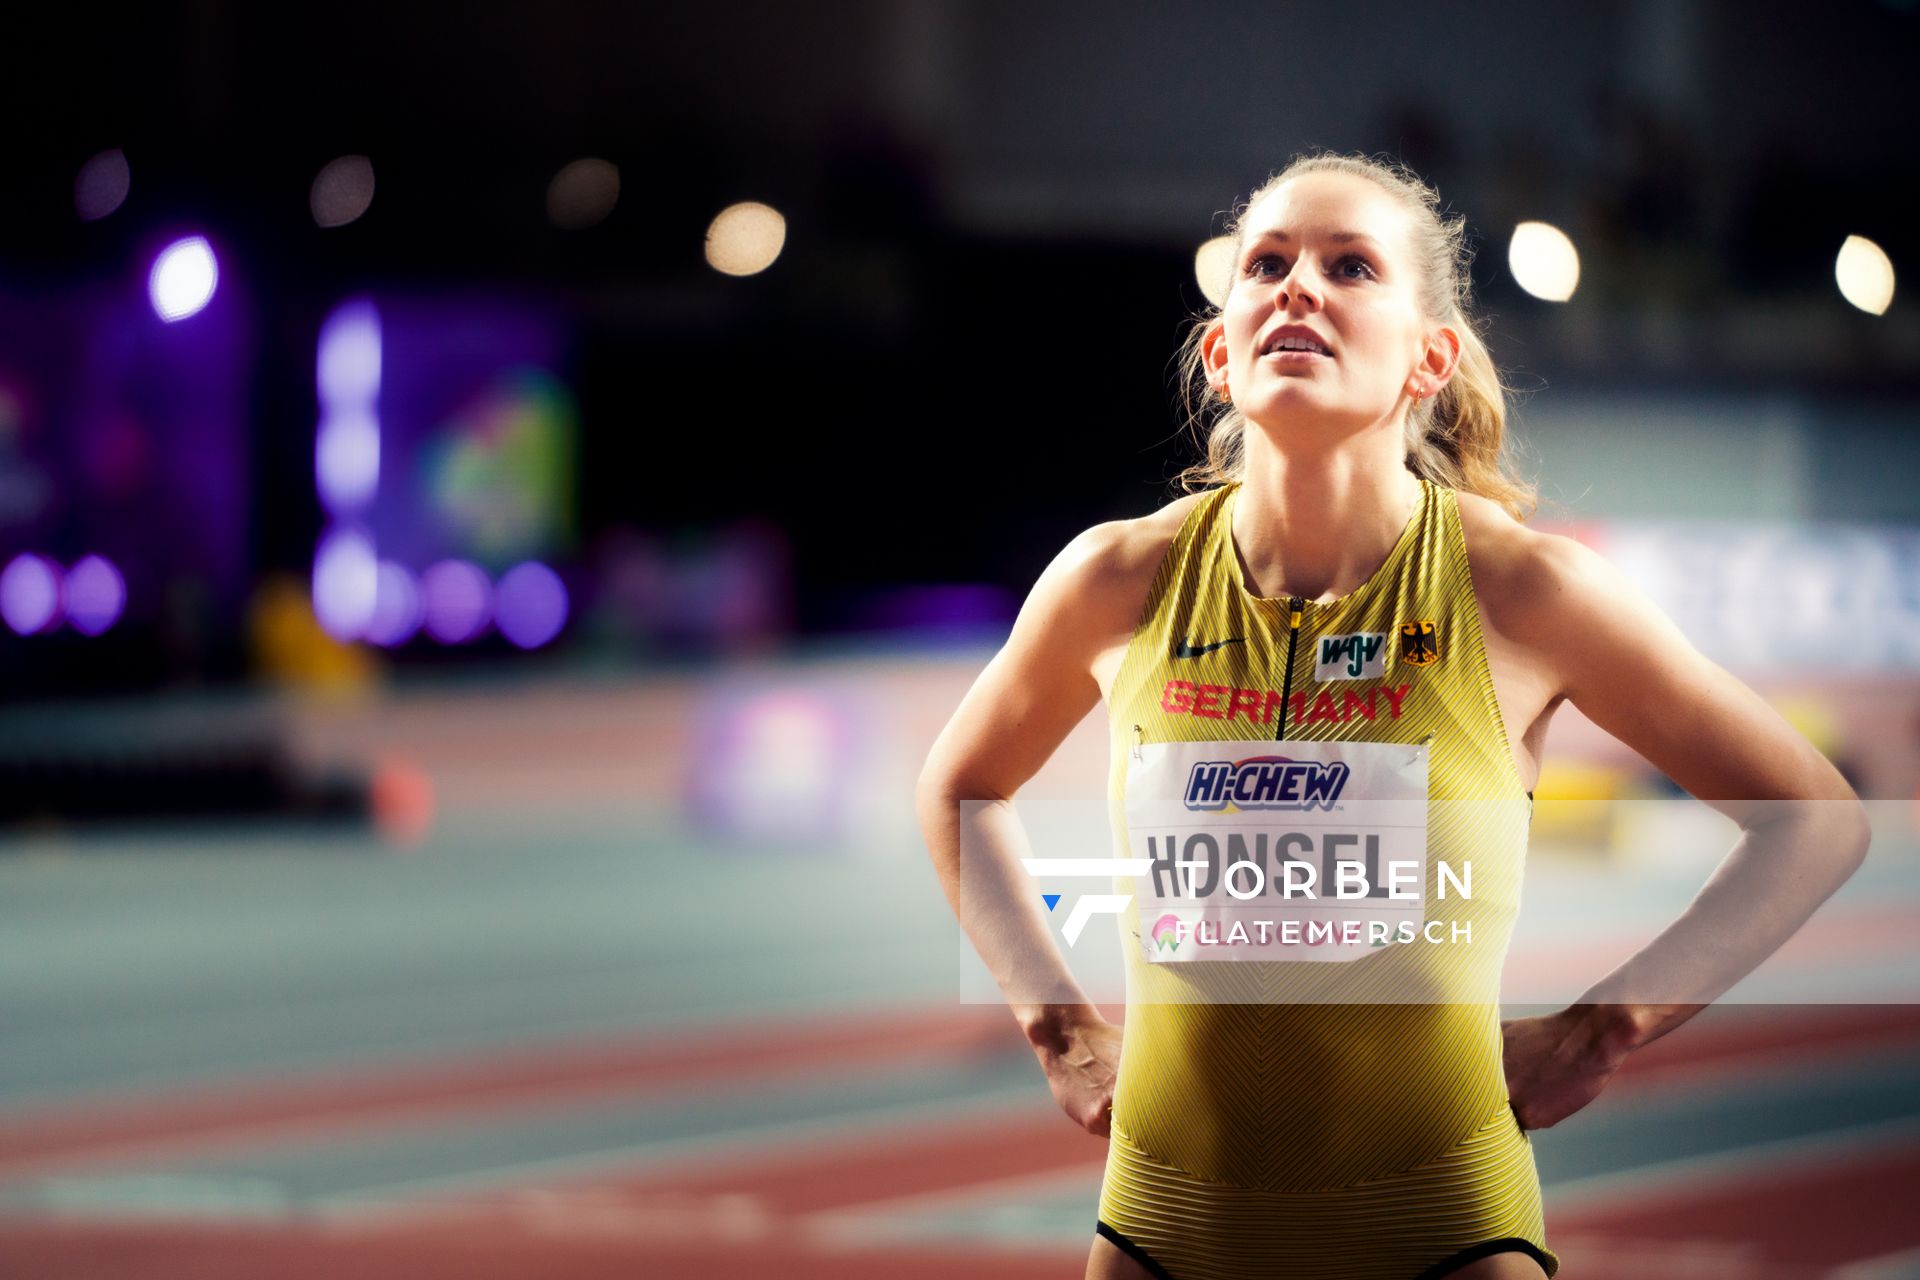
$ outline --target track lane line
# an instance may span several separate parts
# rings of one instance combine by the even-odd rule
[[[816,1019],[786,1025],[762,1022],[667,1038],[622,1037],[619,1041],[549,1049],[519,1048],[491,1056],[296,1078],[212,1083],[182,1091],[0,1114],[0,1180],[92,1163],[197,1155],[364,1129],[390,1129],[620,1098],[670,1096],[677,1091],[746,1084],[855,1065],[870,1068],[973,1056],[990,1059],[1025,1045],[1005,1013],[942,1008],[931,1012],[884,1011],[852,1018]]]

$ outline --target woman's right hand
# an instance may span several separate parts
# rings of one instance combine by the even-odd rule
[[[1093,1135],[1110,1137],[1112,1107],[1124,1030],[1094,1012],[1071,1020],[1028,1032],[1047,1078],[1052,1094],[1069,1118]]]

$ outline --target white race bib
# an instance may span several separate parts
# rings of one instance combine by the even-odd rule
[[[1426,918],[1428,753],[1427,744],[1237,741],[1142,744],[1131,751],[1126,785],[1129,856],[1152,864],[1135,882],[1145,955],[1155,963],[1234,960],[1351,962],[1421,930]]]

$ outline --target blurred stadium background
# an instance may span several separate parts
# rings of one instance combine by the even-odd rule
[[[1189,457],[1169,362],[1226,208],[1300,147],[1387,150],[1412,163],[1472,223],[1494,354],[1520,391],[1516,440],[1547,501],[1539,518],[1627,566],[1703,649],[1760,689],[1845,770],[1885,826],[1873,863],[1805,943],[1824,978],[1784,1003],[1728,1003],[1644,1052],[1592,1108],[1535,1138],[1554,1241],[1575,1277],[1920,1276],[1920,891],[1911,829],[1920,794],[1920,321],[1894,274],[1919,260],[1920,14],[1911,0],[1408,4],[835,3],[259,6],[196,0],[9,20],[0,273],[0,1274],[25,1277],[274,1276],[1070,1276],[1087,1254],[1104,1147],[1065,1121],[1004,1012],[959,1000],[959,934],[926,866],[908,796],[923,753],[1048,558],[1079,528],[1153,508]],[[1648,862],[1645,826],[1589,820],[1595,806],[1660,801],[1672,788],[1567,707],[1554,724],[1529,891],[1537,946],[1602,912],[1595,887]],[[1100,823],[1105,748],[1090,720],[1022,799],[1042,835]],[[1726,844],[1716,835],[1685,869],[1696,886]]]

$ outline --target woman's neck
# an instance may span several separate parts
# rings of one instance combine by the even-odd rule
[[[1362,585],[1386,560],[1419,507],[1421,481],[1405,467],[1398,434],[1368,432],[1378,440],[1353,439],[1326,450],[1281,452],[1249,423],[1244,476],[1234,507],[1231,533],[1250,590],[1264,597],[1299,596],[1311,601],[1337,599]]]

